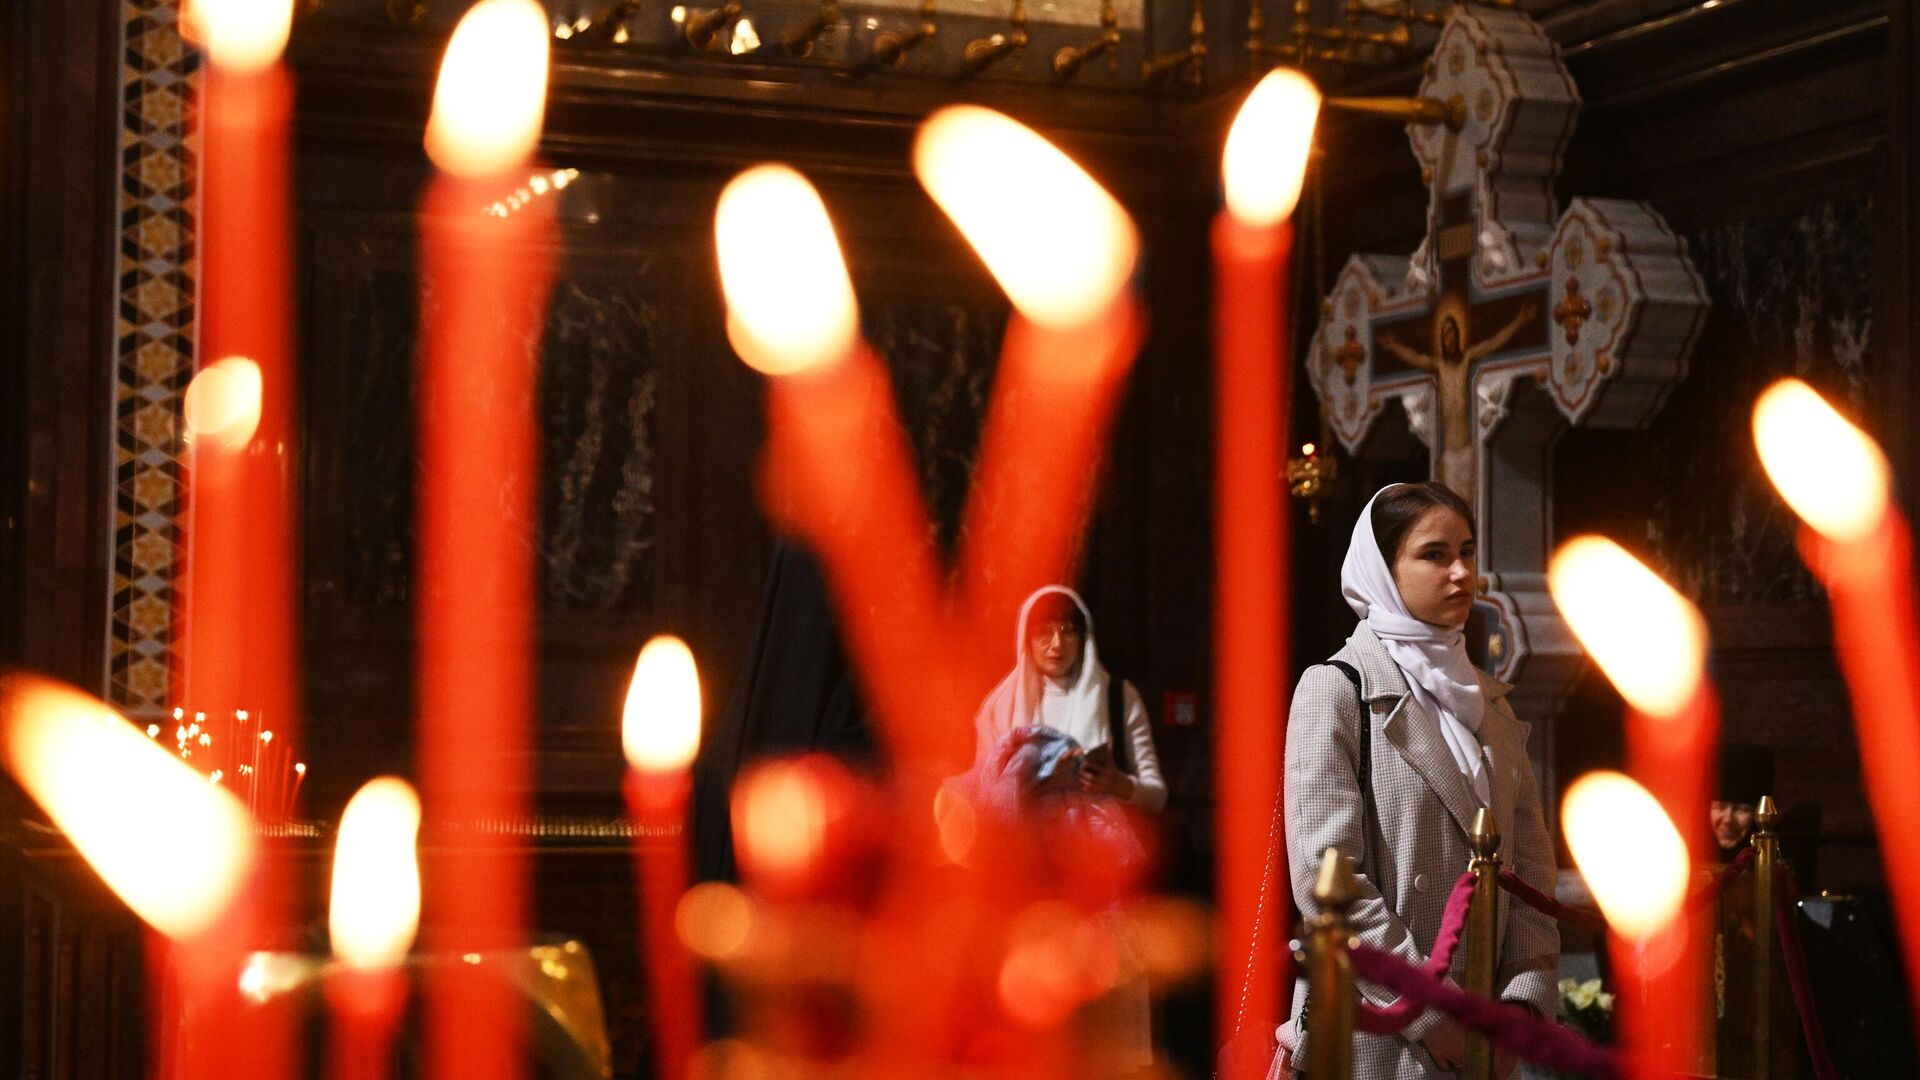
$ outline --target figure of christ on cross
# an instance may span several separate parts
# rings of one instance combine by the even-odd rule
[[[1502,327],[1478,343],[1463,348],[1461,326],[1453,312],[1442,315],[1439,327],[1437,356],[1421,352],[1384,331],[1377,338],[1384,347],[1408,366],[1431,373],[1437,386],[1434,421],[1440,429],[1436,447],[1439,480],[1469,503],[1475,505],[1478,472],[1473,425],[1474,415],[1472,387],[1474,363],[1503,348],[1538,313],[1538,304],[1530,300]]]

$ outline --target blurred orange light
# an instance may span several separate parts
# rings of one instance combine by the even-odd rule
[[[1752,421],[1755,442],[1765,471],[1788,505],[1812,528],[1830,540],[1845,542],[1865,536],[1880,523],[1888,509],[1889,465],[1878,443],[1846,419],[1805,382],[1787,378],[1774,384],[1756,401]]]
[[[465,13],[453,32],[441,65],[425,139],[426,151],[436,167],[445,173],[468,177],[497,175],[521,163],[532,153],[540,137],[547,91],[550,37],[544,10],[535,0],[481,0]]]
[[[289,39],[294,0],[190,0],[181,12],[182,28],[185,35],[203,47],[212,63],[224,69],[240,73],[259,71],[277,62]]]
[[[183,400],[182,413],[189,439],[197,445],[216,445],[229,450],[239,450],[249,442],[257,430],[262,414],[263,379],[258,364],[246,357],[230,356],[203,368],[190,382]]]
[[[244,806],[225,787],[212,784],[104,704],[70,687],[30,675],[0,678],[0,759],[112,890],[153,928],[176,940],[195,937],[220,922],[251,869],[254,855],[253,824]]]
[[[743,862],[755,873],[778,878],[793,878],[814,869],[824,851],[831,807],[827,791],[814,771],[798,760],[765,763],[744,777],[737,789],[734,812],[735,837]]]
[[[696,662],[688,646],[678,637],[663,635],[651,639],[641,650],[625,703],[622,732],[625,755],[635,769],[662,772],[687,768],[698,752],[701,730],[701,694]]]
[[[833,363],[848,353],[857,338],[857,305],[835,232],[819,194],[801,174],[784,165],[761,165],[740,174],[723,190],[715,215],[715,239],[722,286],[728,307],[727,336],[744,363],[765,374],[785,375]]]
[[[939,110],[923,125],[914,150],[914,167],[924,187],[971,244],[1024,317],[1051,328],[1076,328],[1106,313],[1127,284],[1138,254],[1138,240],[1132,221],[1117,201],[1081,167],[1039,134],[1001,113],[969,104]]]
[[[396,777],[382,777],[366,783],[351,799],[342,815],[336,841],[329,920],[333,951],[347,966],[361,970],[377,970],[399,964],[411,949],[420,919],[421,885],[415,844],[421,817],[420,801],[411,786]]]
[[[706,882],[695,885],[682,896],[675,910],[675,926],[678,937],[693,953],[711,960],[724,960],[739,954],[749,942],[754,926],[752,901],[739,889],[722,882]]]
[[[1688,854],[1677,828],[1652,794],[1631,778],[1616,772],[1601,771],[1584,775],[1569,788],[1562,807],[1562,825],[1575,861],[1611,927],[1626,938],[1643,939],[1666,926],[1679,912],[1687,886]]]
[[[1589,535],[1574,538],[1558,550],[1549,567],[1549,590],[1572,631],[1623,696],[1638,710],[1653,716],[1670,717],[1680,713],[1695,696],[1703,676],[1706,647],[1705,623],[1694,606],[1639,560],[1610,539]]]
[[[1230,214],[1245,224],[1257,227],[1274,227],[1289,218],[1298,203],[1321,101],[1316,85],[1302,73],[1288,67],[1271,70],[1254,88],[1234,120],[1226,142],[1222,164],[1225,198]]]

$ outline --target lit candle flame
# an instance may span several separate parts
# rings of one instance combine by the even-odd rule
[[[265,69],[279,60],[289,39],[293,10],[293,0],[189,0],[181,14],[183,29],[188,37],[201,45],[214,65],[234,73],[248,73]]]
[[[421,818],[421,803],[411,786],[396,777],[382,777],[366,783],[348,803],[338,827],[331,890],[329,925],[334,954],[346,965],[357,970],[378,970],[398,964],[410,951],[418,926],[422,892],[415,844]]]
[[[1667,925],[1678,914],[1686,892],[1688,860],[1685,844],[1674,824],[1652,794],[1634,780],[1620,773],[1603,771],[1585,774],[1567,790],[1562,809],[1563,828],[1573,857],[1613,930],[1628,938],[1643,938]]]
[[[1670,717],[1682,711],[1695,696],[1704,673],[1706,628],[1696,608],[1639,560],[1609,539],[1593,535],[1577,537],[1560,548],[1549,565],[1549,590],[1572,631],[1617,689],[1637,709],[1651,716]]]
[[[701,695],[695,658],[685,643],[676,636],[664,635],[651,639],[641,650],[626,700],[623,721],[623,747],[629,763],[637,769],[656,773],[688,767],[698,750],[701,725]]]
[[[1278,68],[1268,73],[1255,87],[1238,113],[1227,136],[1222,165],[1225,199],[1229,212],[1245,225],[1267,228],[1279,225],[1292,214],[1299,200],[1322,96],[1310,79],[1296,69]]]
[[[940,110],[923,125],[914,150],[915,171],[937,204],[951,218],[1025,317],[1051,328],[1077,328],[1107,312],[1131,276],[1139,244],[1132,222],[1118,202],[1084,170],[1039,134],[1000,113],[964,104]]]
[[[230,450],[241,449],[251,440],[261,421],[263,382],[259,366],[249,358],[232,356],[208,365],[193,377],[184,396],[182,411],[188,437],[198,445],[214,445]],[[196,712],[196,719],[204,718],[204,714]]]
[[[543,9],[535,0],[481,0],[466,12],[454,31],[441,66],[425,140],[427,153],[437,169],[465,177],[496,175],[523,162],[537,146],[543,121],[548,77],[550,39]]]
[[[75,689],[30,675],[0,679],[0,759],[112,890],[141,918],[167,937],[190,940],[220,922],[251,868],[254,852],[252,823],[243,805],[223,787],[213,785],[104,704]]]
[[[1774,384],[1756,401],[1752,421],[1755,442],[1765,471],[1786,502],[1809,526],[1831,541],[1844,542],[1862,538],[1880,524],[1888,509],[1889,466],[1878,443],[1846,419],[1805,382],[1787,378]]]
[[[736,351],[747,365],[769,375],[789,374],[836,361],[851,350],[857,335],[857,305],[835,232],[818,193],[802,175],[786,166],[762,165],[740,174],[722,191],[715,218],[715,238],[722,285],[728,308],[727,332]]]

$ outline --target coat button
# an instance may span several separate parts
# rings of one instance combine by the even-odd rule
[[[1424,873],[1417,873],[1413,879],[1413,885],[1416,891],[1424,893],[1427,890],[1429,882],[1428,876]]]

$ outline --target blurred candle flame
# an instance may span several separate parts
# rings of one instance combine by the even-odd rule
[[[802,877],[816,866],[825,848],[827,827],[833,810],[829,794],[821,779],[804,761],[775,761],[758,766],[737,785],[733,813],[736,842],[743,864],[756,876],[784,881]]]
[[[245,446],[257,431],[262,415],[263,378],[260,369],[252,359],[232,355],[207,366],[193,377],[184,396],[182,413],[188,437],[195,445],[208,445],[236,451]]]
[[[0,759],[110,888],[141,918],[170,939],[191,939],[218,924],[251,870],[254,854],[253,824],[242,803],[222,786],[213,785],[104,704],[69,686],[31,676],[0,678]]]
[[[183,33],[203,47],[213,65],[237,73],[251,73],[267,68],[278,61],[289,39],[294,0],[189,0],[181,14]]]
[[[627,696],[623,719],[623,746],[628,763],[637,770],[665,773],[686,768],[697,754],[701,730],[701,694],[696,662],[688,646],[678,637],[663,635],[651,639],[641,650]]]
[[[1224,148],[1222,169],[1226,204],[1233,217],[1246,225],[1265,228],[1279,225],[1293,213],[1300,196],[1322,96],[1313,82],[1298,70],[1280,67],[1268,73],[1249,95],[1232,124]]]
[[[411,785],[396,777],[381,777],[367,783],[353,796],[342,815],[336,840],[328,924],[334,953],[348,967],[365,971],[380,970],[399,964],[411,949],[419,923],[422,890],[415,843],[421,819],[421,804]]]
[[[1888,510],[1889,465],[1880,447],[1871,437],[1846,419],[1807,384],[1796,379],[1784,379],[1772,385],[1756,402],[1752,419],[1754,438],[1765,471],[1788,505],[1812,528],[1831,541],[1843,542],[1863,538],[1879,524]]]
[[[1132,221],[1118,202],[1076,163],[1036,132],[1000,113],[970,104],[941,109],[922,126],[914,151],[915,171],[928,192],[971,244],[1022,314],[1036,323],[1059,329],[1077,328],[1106,313],[1127,284],[1138,254],[1138,239]]]
[[[1618,772],[1602,771],[1584,775],[1570,787],[1563,802],[1562,821],[1569,848],[1587,884],[1613,930],[1630,939],[1643,939],[1666,926],[1679,912],[1687,886],[1688,854],[1677,828],[1652,794],[1634,780]]]
[[[544,12],[536,0],[479,0],[457,24],[442,62],[425,139],[426,151],[436,167],[446,173],[467,177],[496,175],[519,164],[532,153],[540,137],[547,89],[550,39]]]
[[[818,192],[801,174],[784,165],[761,165],[740,174],[722,191],[715,217],[715,238],[722,285],[728,308],[727,335],[742,360],[763,374],[784,375],[832,363],[848,353],[857,337],[857,306],[836,234]]]
[[[1573,632],[1625,699],[1645,714],[1669,718],[1682,712],[1699,689],[1705,663],[1706,629],[1696,608],[1645,565],[1609,538],[1591,535],[1575,537],[1557,551],[1549,567],[1549,591]]]

